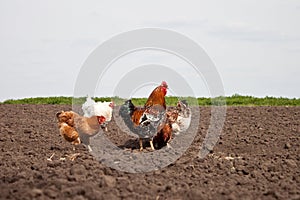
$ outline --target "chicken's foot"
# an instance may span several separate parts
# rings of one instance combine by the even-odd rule
[[[48,161],[52,161],[52,159],[55,154],[54,152],[49,158],[47,158]]]
[[[168,149],[174,148],[168,143],[166,144]]]
[[[71,160],[72,161],[73,161],[81,154],[79,153],[75,153],[71,155],[66,156]]]

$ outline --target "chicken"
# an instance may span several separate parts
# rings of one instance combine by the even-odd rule
[[[186,100],[181,100],[183,101],[179,101],[177,105],[178,113],[178,117],[176,121],[176,123],[179,127],[179,129],[178,133],[187,130],[189,128],[191,121],[192,114],[191,109],[190,109]]]
[[[122,118],[129,129],[139,137],[139,143],[141,152],[143,149],[143,142],[142,144],[144,138],[150,138],[150,143],[151,149],[154,150],[153,142],[152,140],[155,135],[164,127],[166,120],[166,115],[165,113],[166,109],[165,96],[167,92],[168,86],[164,80],[159,86],[155,88],[149,96],[144,106],[142,107],[138,107],[134,106],[131,100],[128,100],[120,107],[119,114]]]
[[[172,127],[171,123],[167,121],[167,122],[161,130],[154,136],[153,141],[154,145],[157,149],[161,148],[166,145],[169,147],[169,141],[171,140],[172,136]]]
[[[89,138],[94,135],[98,133],[102,124],[105,122],[105,117],[101,116],[84,117],[72,111],[68,111],[66,112],[62,111],[58,113],[57,112],[56,116],[58,120],[58,124],[60,132],[60,133],[65,139],[73,144],[78,144],[82,143],[86,145],[88,147],[89,151],[93,151],[89,145]]]
[[[191,118],[191,112],[185,99],[181,101],[178,101],[177,106],[174,108],[168,108],[168,110],[166,113],[167,118],[164,126],[157,134],[153,139],[153,142],[156,148],[161,148],[166,145],[169,149],[171,147],[169,143],[172,137],[172,133],[176,133],[174,134],[177,135],[181,132],[187,129],[189,126]]]
[[[71,144],[77,145],[81,143],[78,132],[76,130],[74,127],[75,124],[74,120],[74,116],[73,112],[66,112],[62,111],[57,113],[56,116],[58,120],[58,125],[61,136],[67,141],[73,143]]]
[[[114,108],[114,103],[112,102],[96,102],[89,97],[87,97],[86,102],[82,105],[82,109],[84,113],[84,117],[101,116],[105,117],[105,122],[101,124],[101,128],[105,130],[106,131],[108,131],[107,126],[110,121],[111,121],[113,108]]]
[[[172,127],[172,133],[173,131],[176,135],[183,131],[185,131],[189,127],[191,120],[191,111],[186,100],[180,100],[182,101],[178,101],[177,106],[174,108],[172,108],[168,109],[167,114],[167,118]]]

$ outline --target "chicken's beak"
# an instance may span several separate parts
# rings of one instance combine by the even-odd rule
[[[109,107],[114,108],[115,105],[114,102],[111,102],[109,105]]]

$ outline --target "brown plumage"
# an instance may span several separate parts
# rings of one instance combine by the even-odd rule
[[[100,124],[101,122],[99,117],[95,116],[90,117],[86,117],[80,116],[79,115],[75,117],[75,126],[79,133],[81,133],[86,134],[91,136],[99,132],[100,126],[101,128]]]
[[[77,145],[81,143],[78,132],[76,131],[74,127],[68,125],[67,123],[63,122],[61,123],[59,123],[59,129],[60,133],[65,140],[75,145]]]
[[[56,116],[58,120],[58,124],[60,133],[66,141],[70,142],[75,145],[78,144],[82,143],[88,146],[88,147],[91,152],[91,149],[89,145],[89,137],[94,135],[98,133],[101,126],[101,124],[105,122],[105,118],[101,116],[101,117],[96,116],[88,117],[84,117],[72,111],[62,111],[58,113],[57,112]]]
[[[154,136],[153,141],[155,147],[157,148],[161,148],[166,145],[167,145],[170,140],[171,140],[172,134],[172,127],[170,123],[166,123],[162,129]]]
[[[74,123],[75,115],[79,115],[78,114],[71,111],[67,112],[62,111],[57,113],[56,112],[56,116],[58,120],[58,123],[65,123],[69,125],[70,126],[74,127],[75,124]]]
[[[168,86],[166,82],[164,80],[159,86],[155,88],[149,96],[146,103],[145,102],[144,108],[148,108],[154,105],[158,105],[163,106],[164,109],[166,109],[165,96],[166,95]]]
[[[166,113],[166,123],[163,128],[157,134],[153,139],[154,144],[157,148],[161,148],[166,145],[170,147],[169,142],[171,140],[173,132],[176,136],[181,130],[182,132],[181,127],[184,130],[188,128],[190,123],[187,119],[191,117],[191,113],[190,109],[186,100],[181,100],[183,101],[178,101],[177,106],[172,108],[168,108],[168,110]]]
[[[133,113],[131,117],[132,121],[136,127],[137,126],[140,124],[140,120],[146,109],[144,108],[134,107],[134,109]]]
[[[172,124],[177,120],[178,116],[178,112],[171,111],[167,111],[166,113],[167,119],[166,117],[166,122],[164,125],[164,126],[157,134],[153,139],[154,146],[157,148],[161,148],[166,145],[168,145],[168,143],[172,138],[172,131],[173,133]]]
[[[81,142],[79,135],[75,128],[75,123],[74,121],[75,117],[75,113],[71,112],[65,112],[63,111],[58,113],[57,112],[56,116],[58,120],[58,125],[61,136],[67,141],[70,142],[75,145],[80,144]]]

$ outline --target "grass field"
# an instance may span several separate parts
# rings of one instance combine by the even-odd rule
[[[202,97],[197,99],[190,97],[179,97],[167,96],[166,101],[167,105],[172,106],[176,105],[178,99],[186,99],[190,105],[194,105],[198,103],[198,105],[203,106],[219,105],[223,105],[226,103],[227,106],[300,106],[300,98],[296,99],[296,98],[291,99],[282,97],[278,98],[274,97],[267,97],[261,98],[249,96],[234,95],[227,97],[208,98]],[[73,97],[59,97],[39,97],[33,98],[15,99],[6,100],[0,104],[50,104],[71,105],[72,103],[81,104],[85,101],[85,97],[73,99]],[[110,101],[112,100],[118,105],[122,104],[125,100],[118,97],[97,97],[93,99],[96,101]],[[142,105],[146,102],[147,98],[133,98],[132,100],[135,105]]]

